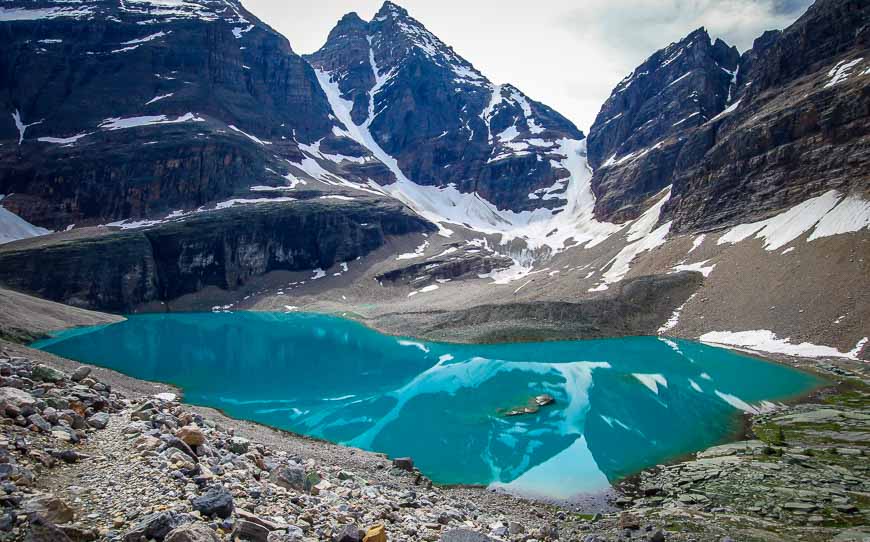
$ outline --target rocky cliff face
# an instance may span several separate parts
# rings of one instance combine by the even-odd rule
[[[673,193],[668,209],[674,219],[674,231],[698,230],[761,219],[832,189],[870,197],[870,58],[870,4],[848,0],[819,1],[796,22],[781,33],[765,33],[741,59],[738,93],[722,115],[703,124],[690,136],[679,159]]]
[[[5,2],[0,21],[0,194],[11,194],[4,205],[32,223],[55,228],[130,218],[150,217],[178,209],[189,209],[245,192],[253,185],[287,185],[284,175],[303,176],[304,146],[332,134],[329,105],[309,64],[293,52],[286,39],[255,18],[236,1],[198,0],[183,3],[98,1],[79,4],[41,0],[37,2]]]
[[[669,184],[674,187],[662,218],[674,218],[672,232],[699,231],[763,218],[829,190],[867,192],[870,161],[870,88],[867,84],[870,5],[849,0],[820,0],[787,30],[767,32],[742,56],[719,40],[712,43],[704,30],[695,31],[684,39],[656,53],[617,86],[599,114],[589,136],[589,161],[596,169],[591,185],[596,195],[596,217],[618,221],[636,217],[645,198]]]
[[[388,159],[394,158],[402,175],[419,185],[454,186],[462,193],[476,193],[500,209],[519,210],[555,206],[564,187],[551,188],[568,175],[565,170],[552,164],[550,158],[559,158],[556,141],[563,138],[579,140],[584,136],[572,123],[551,109],[529,98],[511,85],[495,85],[399,6],[387,1],[371,22],[364,21],[355,14],[347,14],[331,32],[325,46],[307,58],[322,74],[321,78],[347,105],[351,122],[363,128]]]
[[[603,219],[620,222],[638,217],[645,200],[670,184],[676,162],[687,134],[723,110],[736,90],[738,51],[720,40],[712,41],[705,29],[701,28],[652,55],[620,83],[602,107],[590,132],[588,147],[590,165],[596,169],[591,186],[596,196],[596,215]]]
[[[0,282],[11,288],[79,307],[126,312],[151,301],[168,301],[208,286],[231,290],[243,285],[251,278],[273,270],[300,271],[317,268],[326,269],[338,263],[352,260],[382,246],[387,236],[433,230],[431,225],[403,209],[398,203],[348,202],[338,205],[305,200],[305,202],[267,203],[204,213],[183,221],[169,222],[144,230],[113,232],[104,229],[100,235],[75,236],[62,234],[10,243],[0,248]]]

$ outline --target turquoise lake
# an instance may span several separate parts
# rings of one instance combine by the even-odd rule
[[[349,320],[322,315],[239,312],[132,315],[123,323],[66,331],[33,346],[69,358],[110,368],[137,378],[173,383],[183,389],[186,402],[220,408],[232,416],[397,457],[410,455],[421,470],[438,484],[487,484],[525,495],[562,499],[604,489],[619,478],[663,461],[719,443],[739,429],[739,412],[812,390],[822,382],[810,375],[730,351],[683,340],[646,337],[560,342],[481,345],[432,343],[383,335]],[[532,396],[547,393],[556,401],[533,414],[506,417],[503,411],[526,404]]]

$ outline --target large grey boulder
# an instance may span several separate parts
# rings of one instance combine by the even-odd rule
[[[123,538],[124,542],[146,542],[153,539],[159,542],[165,539],[170,532],[183,525],[194,522],[193,518],[189,514],[181,513],[174,511],[165,511],[150,514],[142,518],[127,531]]]
[[[304,467],[294,464],[281,465],[273,469],[270,473],[270,481],[287,489],[294,489],[298,491],[304,491],[306,487],[306,476]]]
[[[16,388],[8,387],[0,387],[0,405],[5,404],[10,405],[22,411],[35,409],[36,399],[28,392]]]
[[[219,542],[220,539],[215,531],[206,525],[201,523],[192,523],[183,525],[171,531],[165,538],[165,542]]]
[[[84,379],[89,376],[92,370],[90,366],[82,365],[73,372],[71,376],[71,380],[78,382],[82,381]]]

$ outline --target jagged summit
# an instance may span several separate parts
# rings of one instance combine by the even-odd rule
[[[599,217],[619,221],[636,218],[642,211],[643,201],[668,185],[687,132],[715,117],[730,103],[737,87],[738,50],[721,40],[712,40],[704,27],[690,32],[686,37],[655,52],[618,84],[602,107],[591,129],[588,146],[590,163],[596,170],[592,185],[597,197],[596,209]]]
[[[581,140],[584,136],[572,123],[551,109],[530,99],[513,85],[495,85],[471,64],[398,5],[386,2],[369,23],[345,15],[319,50],[306,58],[320,73],[328,95],[333,84],[340,100],[335,106],[342,108],[349,102],[349,123],[364,127],[381,151],[396,161],[394,177],[410,179],[414,184],[453,187],[461,194],[475,194],[499,209],[521,210],[555,206],[564,201],[566,171],[557,163],[562,156],[555,153],[558,139]]]
[[[333,35],[337,33],[339,34],[343,31],[349,28],[365,28],[368,22],[363,19],[355,12],[349,12],[344,15],[336,24],[331,31],[328,39],[333,39]]]
[[[381,7],[372,19],[376,21],[389,17],[408,17],[408,11],[404,8],[388,0],[383,3]]]

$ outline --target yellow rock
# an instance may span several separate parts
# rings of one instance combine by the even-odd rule
[[[378,524],[371,527],[369,527],[362,542],[387,542],[387,535],[383,524]]]

